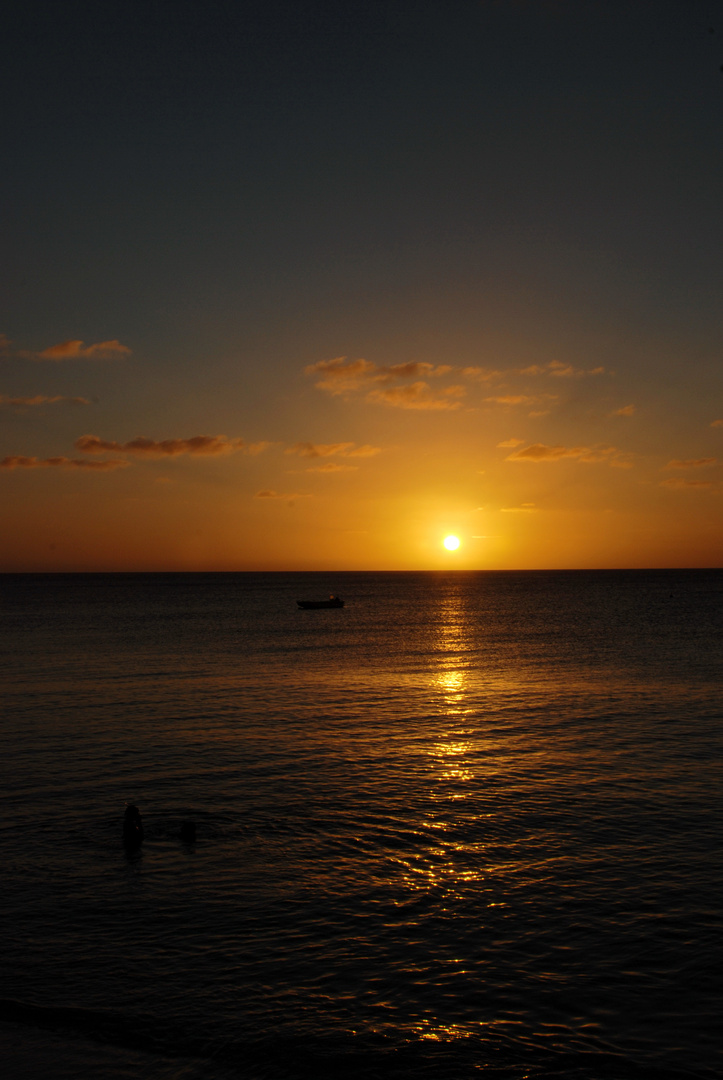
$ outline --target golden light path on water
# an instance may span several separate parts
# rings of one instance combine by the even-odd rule
[[[508,906],[503,896],[508,889],[498,880],[514,869],[508,860],[490,860],[484,853],[491,845],[478,837],[482,819],[494,816],[480,807],[479,793],[484,779],[480,774],[481,761],[496,748],[494,738],[483,752],[479,702],[475,700],[471,684],[476,682],[471,653],[471,634],[461,595],[455,590],[438,609],[437,639],[435,645],[436,670],[430,671],[427,682],[437,719],[437,734],[425,746],[429,764],[427,793],[429,802],[440,809],[418,821],[418,835],[424,846],[415,859],[402,856],[405,885],[411,892],[434,895],[444,912],[460,903],[468,904],[472,896],[479,912],[479,925],[484,927],[484,910]],[[420,1017],[409,1026],[409,1037],[442,1043],[457,1039],[479,1038],[483,1031],[504,1027],[507,1021],[496,1017],[445,1023],[434,1006],[428,1016]],[[476,962],[465,953],[445,956],[448,984],[470,979]],[[489,879],[497,879],[493,891]]]

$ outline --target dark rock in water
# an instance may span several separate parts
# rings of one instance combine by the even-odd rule
[[[138,848],[142,844],[144,837],[144,832],[140,813],[137,806],[131,804],[127,804],[125,812],[123,826],[123,842],[127,849],[133,850]]]
[[[196,839],[196,824],[192,821],[184,821],[181,826],[180,834],[182,840],[188,843],[194,842]]]

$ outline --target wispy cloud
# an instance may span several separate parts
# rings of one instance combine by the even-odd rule
[[[611,413],[612,416],[626,417],[630,417],[634,415],[636,410],[636,406],[632,404],[619,408]]]
[[[382,448],[373,446],[369,444],[363,444],[362,446],[356,447],[348,453],[348,457],[357,457],[362,458],[375,456],[382,452]]]
[[[379,372],[377,365],[364,359],[347,362],[347,358],[343,356],[325,361],[320,361],[305,368],[305,375],[320,377],[315,386],[334,395],[342,395],[358,389],[364,383],[374,378]]]
[[[660,486],[675,490],[692,489],[709,489],[715,486],[712,482],[706,481],[690,480],[677,477],[664,480],[660,482]]]
[[[84,435],[76,440],[75,447],[81,452],[89,454],[100,454],[110,452],[119,452],[152,456],[175,456],[186,454],[197,456],[215,456],[228,454],[249,449],[243,439],[229,439],[223,435],[211,436],[201,435],[186,439],[170,439],[158,441],[142,436],[124,443],[106,440],[94,435]]]
[[[131,350],[115,339],[97,343],[86,346],[82,340],[74,339],[65,341],[49,347],[42,351],[32,355],[36,358],[41,360],[60,361],[76,359],[94,360],[99,359],[116,359],[131,355]]]
[[[500,512],[507,513],[533,513],[537,512],[537,506],[533,503],[524,503],[519,506],[513,507],[506,507],[500,508]]]
[[[503,394],[486,397],[484,400],[489,403],[507,407],[526,406],[537,404],[550,404],[557,400],[557,395],[545,394],[534,396],[519,394]],[[529,416],[538,416],[545,415],[550,410],[546,410],[530,412]]]
[[[90,461],[83,459],[73,459],[65,457],[58,457],[42,459],[36,457],[10,456],[0,460],[0,468],[10,469],[23,468],[39,468],[54,467],[68,469],[77,469],[99,471],[108,471],[126,467],[129,463],[123,460]]]
[[[357,446],[352,442],[328,444],[322,444],[307,442],[299,442],[287,448],[284,452],[289,455],[293,454],[309,458],[319,458],[339,456],[344,457],[365,458],[374,456],[382,452],[381,448],[365,444],[361,446]],[[334,471],[329,468],[323,471]]]
[[[254,498],[261,499],[272,499],[293,500],[299,498],[307,498],[312,497],[310,493],[293,492],[291,493],[280,493],[270,489],[265,489],[255,493]]]
[[[515,451],[506,457],[506,461],[539,462],[552,462],[567,459],[572,459],[587,463],[605,462],[620,467],[628,467],[628,463],[620,458],[620,451],[614,447],[592,447],[580,446],[568,447],[561,445],[548,445],[536,443]]]
[[[713,466],[717,463],[717,459],[713,457],[690,459],[684,459],[680,460],[676,459],[670,461],[662,468],[667,469],[689,469]]]
[[[338,462],[328,462],[321,465],[308,468],[304,471],[314,473],[334,473],[354,471],[358,471],[358,466],[336,463]]]
[[[484,399],[486,402],[503,405],[511,406],[532,404],[538,402],[538,398],[522,395],[506,394],[508,395],[491,396]]]
[[[450,386],[438,394],[433,393],[426,382],[419,381],[408,385],[392,387],[370,391],[366,396],[366,400],[402,409],[436,411],[445,410],[455,410],[459,408],[461,403],[458,399],[466,393],[462,386]]]
[[[90,360],[118,359],[131,355],[131,349],[114,339],[87,345],[80,339],[71,339],[53,345],[41,351],[35,352],[13,348],[13,343],[4,333],[0,333],[0,359],[10,359],[15,358],[58,362],[77,359]]]
[[[567,378],[578,378],[593,375],[599,375],[605,373],[605,368],[601,366],[591,369],[586,369],[576,368],[571,364],[558,361],[552,361],[543,365],[531,365],[525,368],[520,369],[518,373],[522,375],[535,376],[550,375],[548,376]]]
[[[91,404],[89,399],[82,397],[50,396],[42,395],[36,395],[32,397],[9,397],[4,395],[0,395],[0,405],[4,405],[14,407],[32,407],[50,404],[61,403],[67,403],[77,405],[87,405]]]
[[[526,387],[518,394],[513,380],[522,376],[541,375],[561,377],[577,377],[601,374],[604,368],[584,370],[556,361],[521,369],[500,370],[479,365],[462,366],[414,361],[384,367],[366,359],[348,360],[345,355],[308,365],[304,373],[315,378],[317,387],[333,395],[347,398],[360,393],[367,402],[406,409],[447,411],[460,409],[460,399],[466,395],[465,384],[475,383],[485,385],[507,379],[507,384],[501,388],[502,392],[484,399],[487,403],[505,406],[538,406],[538,411],[529,415],[546,415],[539,406],[549,406],[558,399],[554,394],[529,394]],[[432,380],[446,380],[450,376],[456,378],[456,384],[434,389],[429,385]]]
[[[512,437],[497,444],[497,448],[513,448],[520,445],[525,441],[522,439]]]
[[[389,381],[393,379],[422,377],[427,378],[438,378],[446,375],[453,371],[453,366],[444,364],[436,365],[426,362],[409,362],[378,369],[382,380]]]
[[[314,444],[310,442],[300,442],[288,447],[285,451],[286,454],[295,454],[300,456],[313,458],[333,456],[346,454],[354,444],[349,442],[330,444]]]
[[[426,362],[413,361],[395,365],[384,366],[362,359],[348,362],[345,356],[325,361],[320,361],[305,368],[305,374],[312,376],[321,376],[316,386],[336,395],[344,394],[371,383],[390,383],[409,378],[438,378],[448,374],[454,369],[449,365],[436,365]]]
[[[717,419],[713,421],[712,421],[710,425],[712,427],[723,427],[723,419]]]
[[[502,373],[498,370],[475,366],[468,366],[461,369],[460,375],[473,381],[486,382],[494,381],[496,379],[502,377]]]

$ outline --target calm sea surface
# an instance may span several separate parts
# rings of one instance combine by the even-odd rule
[[[0,576],[1,746],[0,864],[2,875],[0,1045],[12,1077],[224,1078],[365,1077],[635,1078],[719,1076],[721,1007],[723,571],[654,572],[23,575]],[[147,836],[139,853],[129,856],[120,842],[125,802],[139,805]],[[323,597],[333,590],[346,599],[344,610],[298,611],[295,599]],[[180,825],[189,818],[198,826],[195,844],[181,841]]]

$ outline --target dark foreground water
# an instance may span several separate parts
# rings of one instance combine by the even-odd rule
[[[2,677],[0,864],[2,871],[0,1050],[12,1077],[222,1078],[413,1077],[588,1080],[720,1076],[721,948],[721,798],[723,634],[723,571],[427,574],[9,575],[0,578],[0,670]],[[147,832],[141,852],[128,856],[120,841],[125,801],[139,804]],[[343,611],[299,611],[294,601],[335,591],[347,600]],[[184,818],[197,822],[197,842],[184,844],[178,832]]]

